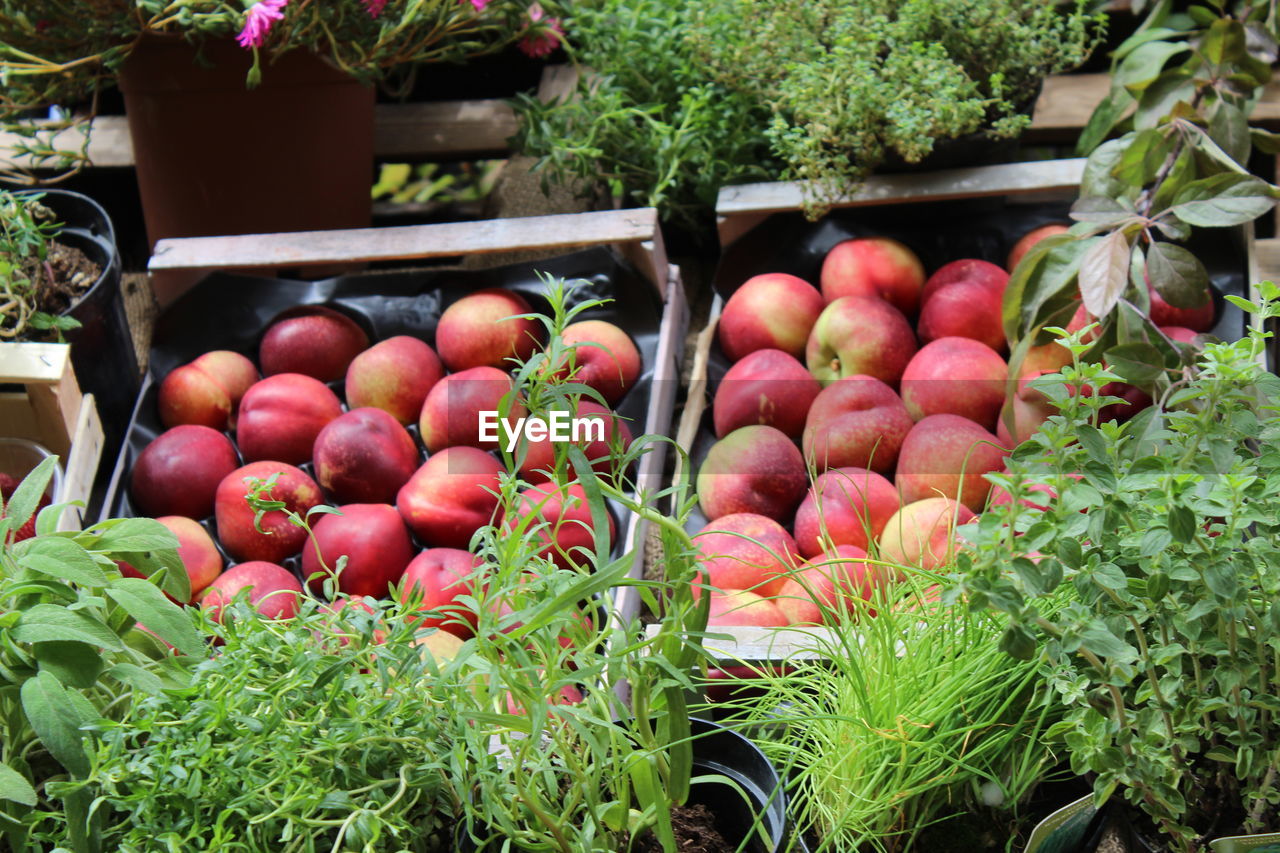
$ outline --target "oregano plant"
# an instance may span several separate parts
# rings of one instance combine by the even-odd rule
[[[1217,836],[1280,830],[1280,526],[1275,509],[1280,502],[1280,406],[1280,380],[1260,367],[1266,334],[1256,329],[1235,343],[1211,343],[1186,369],[1170,373],[1162,399],[1126,423],[1103,422],[1098,413],[1116,400],[1100,391],[1118,375],[1101,363],[1085,361],[1087,329],[1065,338],[1074,363],[1035,382],[1060,411],[1010,456],[1007,475],[989,475],[1015,498],[962,529],[970,545],[958,554],[952,598],[976,609],[993,608],[1008,618],[1002,645],[1013,657],[1040,659],[1043,673],[1066,706],[1066,717],[1049,732],[1066,744],[1074,771],[1092,775],[1098,804],[1120,794],[1147,817],[1164,850],[1198,851]],[[1266,281],[1260,305],[1227,297],[1265,321],[1280,315],[1280,288]]]

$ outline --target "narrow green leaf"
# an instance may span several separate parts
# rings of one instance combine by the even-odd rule
[[[36,643],[62,641],[78,642],[114,650],[122,649],[122,644],[118,636],[99,620],[83,610],[74,611],[55,604],[40,603],[24,611],[18,624],[13,630],[12,635],[15,640],[22,643]]]
[[[28,780],[8,765],[0,763],[0,800],[5,800],[29,807],[35,807],[38,796]]]
[[[94,550],[113,553],[143,552],[178,548],[179,544],[174,534],[163,525],[153,519],[145,518],[127,518],[109,526],[99,525],[93,529],[100,535]]]
[[[15,529],[20,528],[32,517],[41,499],[45,494],[58,462],[58,456],[49,456],[44,459],[27,475],[10,496],[6,496],[3,509],[6,516],[12,520]]]
[[[130,663],[120,663],[107,670],[107,675],[144,693],[157,694],[163,690],[163,682],[158,676],[144,668]]]
[[[1190,45],[1183,41],[1164,41],[1154,40],[1139,46],[1127,54],[1113,74],[1115,84],[1126,88],[1135,93],[1142,91],[1160,76],[1169,59],[1188,50]]]
[[[91,587],[101,587],[106,585],[106,575],[90,553],[74,540],[62,537],[52,536],[28,540],[27,547],[18,558],[19,565],[45,575]]]
[[[81,721],[70,701],[68,692],[51,673],[41,672],[24,682],[20,690],[21,703],[28,721],[50,755],[73,775],[82,778],[89,774],[90,763],[82,742]]]
[[[1181,220],[1193,226],[1206,227],[1226,227],[1248,223],[1271,210],[1276,203],[1272,187],[1260,179],[1249,175],[1221,174],[1189,183],[1176,198],[1171,211]]]
[[[196,656],[205,654],[205,645],[196,631],[190,616],[181,608],[169,601],[159,589],[147,580],[136,578],[121,578],[111,582],[106,594],[121,605],[131,616],[184,654]]]
[[[1116,85],[1114,82],[1106,98],[1096,106],[1077,142],[1076,150],[1077,156],[1087,156],[1099,146],[1135,104],[1136,100],[1130,92],[1121,85]]]
[[[1233,159],[1242,164],[1247,163],[1252,146],[1252,141],[1247,116],[1243,111],[1228,101],[1219,99],[1215,104],[1209,119],[1208,130],[1210,137]]]

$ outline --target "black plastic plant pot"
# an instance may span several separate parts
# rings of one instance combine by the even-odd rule
[[[723,782],[699,782],[692,785],[687,805],[705,805],[716,818],[717,828],[731,844],[740,845],[746,839],[745,851],[786,851],[791,833],[786,811],[785,790],[773,765],[759,748],[744,736],[719,724],[704,719],[692,719],[693,776],[720,775],[732,781],[742,792]],[[744,800],[742,793],[746,794],[750,801]]]
[[[120,446],[141,382],[136,353],[126,314],[121,286],[122,267],[111,221],[104,209],[90,197],[72,191],[52,189],[43,191],[42,203],[51,209],[62,226],[56,241],[80,250],[102,269],[98,280],[64,314],[80,322],[80,327],[64,334],[71,347],[71,359],[81,391],[94,394],[105,434],[104,458],[112,458]]]

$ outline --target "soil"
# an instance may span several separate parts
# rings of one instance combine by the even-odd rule
[[[68,309],[97,281],[102,271],[100,266],[93,262],[82,250],[51,240],[47,248],[46,269],[47,274],[39,277],[42,285],[38,298],[37,310],[56,315]]]
[[[716,828],[714,816],[704,804],[697,804],[690,807],[680,807],[672,810],[671,817],[678,850],[682,853],[734,853],[738,846],[729,843]],[[650,832],[639,838],[632,849],[641,853],[661,853],[663,847]]]

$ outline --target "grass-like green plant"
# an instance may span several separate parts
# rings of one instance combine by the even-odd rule
[[[1010,664],[999,643],[1003,627],[997,619],[940,604],[927,576],[922,575],[869,603],[859,600],[826,612],[826,628],[788,632],[792,657],[777,666],[753,667],[755,675],[736,683],[747,691],[718,707],[756,737],[763,750],[788,777],[789,808],[797,831],[812,835],[821,851],[894,851],[911,849],[920,833],[975,811],[1009,825],[1009,840],[1015,839],[1020,807],[1058,761],[1043,737],[1048,727],[1062,716],[1034,663]]]
[[[1022,508],[983,517],[971,530],[972,546],[958,555],[955,593],[976,609],[989,608],[1002,614],[1006,627],[1002,645],[1015,659],[1038,659],[1066,714],[1050,732],[1067,746],[1074,771],[1093,774],[1096,803],[1121,795],[1167,850],[1205,851],[1209,839],[1238,832],[1278,831],[1280,761],[1280,528],[1275,510],[1280,500],[1280,380],[1260,366],[1268,335],[1253,328],[1240,342],[1208,344],[1187,368],[1172,373],[1160,401],[1125,424],[1099,423],[1098,411],[1115,400],[1098,392],[1118,374],[1082,358],[1089,348],[1081,332],[1066,339],[1075,361],[1058,375],[1036,380],[1060,411],[1012,455],[1004,486],[1019,500],[1033,485],[1053,491],[1034,495],[1042,509]],[[1280,288],[1266,281],[1259,285],[1261,304],[1228,298],[1266,323],[1279,315]],[[1056,611],[1045,607],[1066,589],[1072,600]]]

